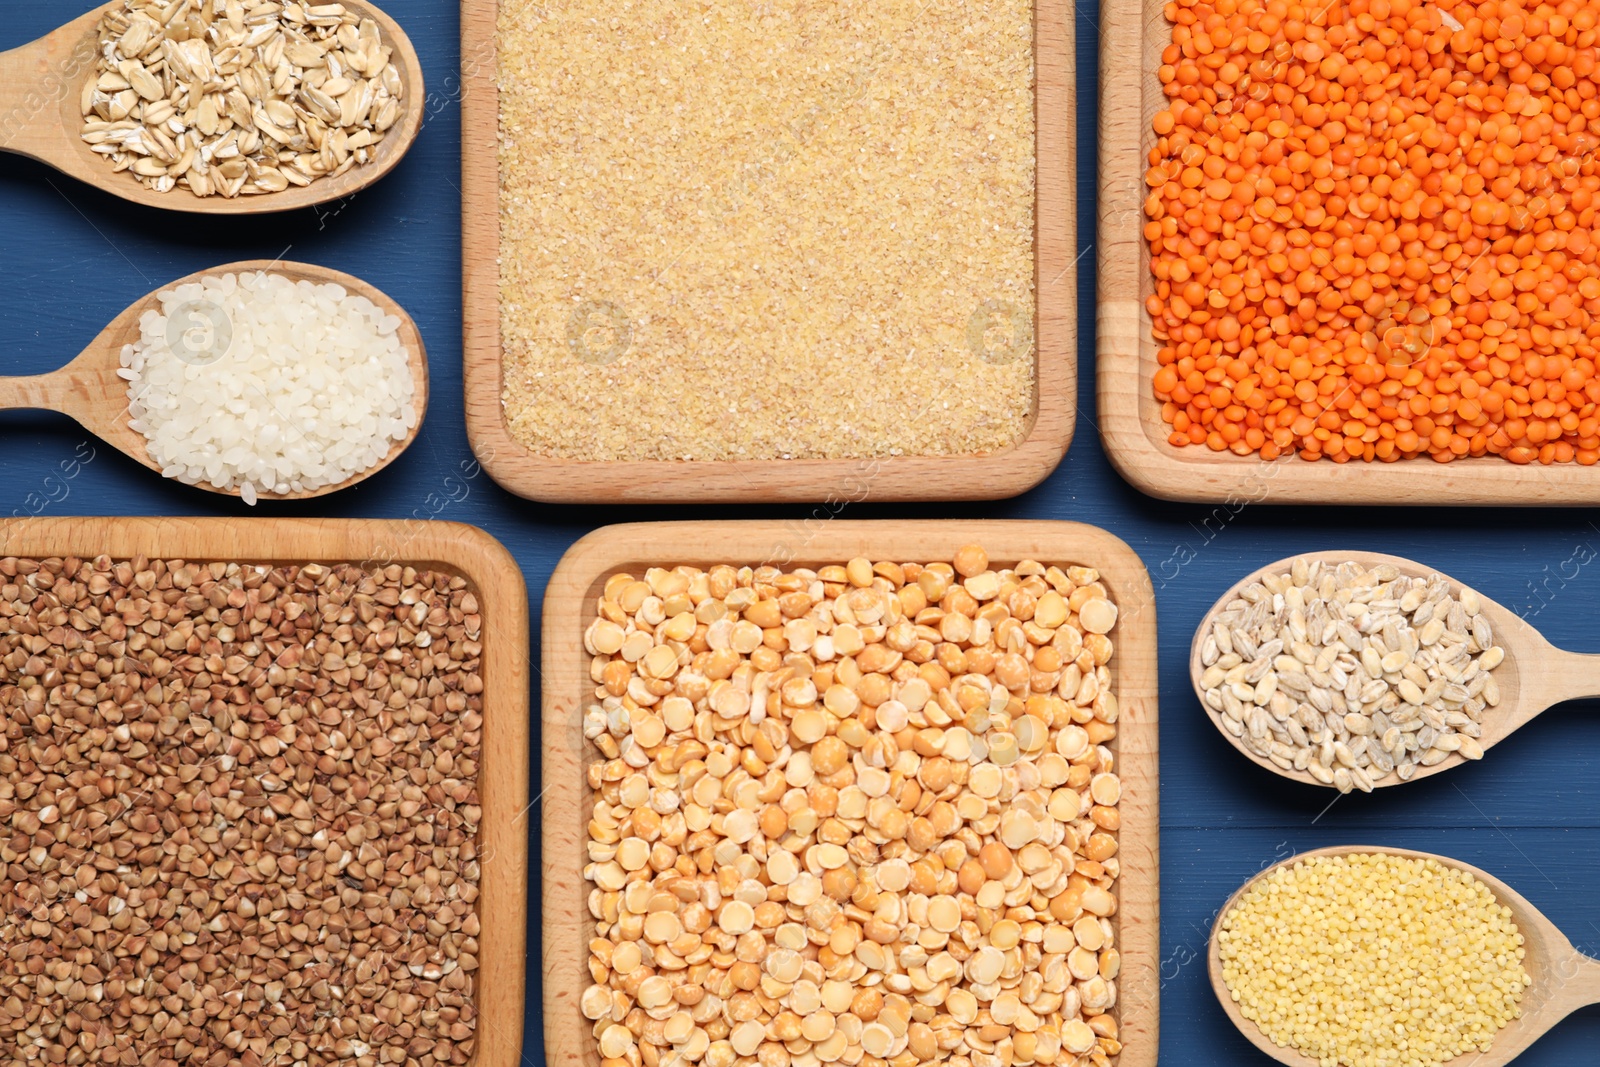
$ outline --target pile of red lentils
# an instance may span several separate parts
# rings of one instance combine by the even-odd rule
[[[1305,459],[1382,460],[1498,455],[1515,463],[1600,461],[1600,380],[1596,376],[1600,275],[1594,229],[1600,174],[1600,72],[1596,49],[1600,4],[1386,0],[1174,0],[1165,10],[1174,30],[1158,73],[1170,105],[1154,116],[1145,208],[1155,290],[1147,301],[1160,354],[1153,384],[1172,443],[1274,459],[1292,450]]]

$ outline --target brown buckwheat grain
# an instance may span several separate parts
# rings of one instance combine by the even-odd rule
[[[167,1067],[465,1064],[473,1051],[478,889],[476,776],[481,737],[480,614],[464,578],[406,568],[100,559],[0,559],[0,1043],[20,1062]]]

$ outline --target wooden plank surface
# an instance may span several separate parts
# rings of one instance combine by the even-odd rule
[[[1565,464],[1519,466],[1494,455],[1441,464],[1427,457],[1395,462],[1307,462],[1290,455],[1271,463],[1199,446],[1173,447],[1152,388],[1158,353],[1144,301],[1154,292],[1148,244],[1143,238],[1146,156],[1156,140],[1150,121],[1167,104],[1157,74],[1162,49],[1172,41],[1163,0],[1103,7],[1100,73],[1098,246],[1097,385],[1100,437],[1111,463],[1128,482],[1147,494],[1169,500],[1336,504],[1490,504],[1555,506],[1600,504],[1600,468]]]
[[[462,180],[464,371],[468,434],[478,458],[496,481],[510,491],[539,501],[573,503],[672,502],[773,502],[870,495],[873,500],[994,499],[1020,493],[1044,480],[1062,459],[1074,432],[1077,390],[1076,83],[1073,0],[1035,0],[1036,137],[1035,292],[1036,375],[1034,413],[1024,439],[1006,451],[976,456],[913,456],[836,460],[667,461],[593,462],[540,456],[512,437],[502,412],[503,368],[499,329],[498,111],[494,38],[497,0],[462,0]]]
[[[543,616],[543,840],[540,867],[543,879],[545,1056],[552,1067],[597,1067],[600,1059],[588,1023],[578,1011],[578,996],[589,983],[587,946],[591,931],[585,878],[587,823],[594,799],[583,772],[597,753],[582,735],[581,720],[593,687],[582,639],[606,576],[623,570],[639,575],[648,566],[779,563],[815,567],[856,557],[924,562],[949,559],[962,543],[983,544],[993,563],[1009,565],[1025,558],[1062,566],[1077,564],[1096,567],[1121,613],[1112,635],[1116,652],[1111,662],[1121,713],[1112,748],[1123,786],[1118,850],[1124,864],[1118,886],[1117,940],[1122,956],[1118,1015],[1123,1044],[1119,1067],[1155,1067],[1159,1037],[1159,874],[1158,733],[1154,596],[1144,567],[1125,544],[1105,531],[1077,523],[1041,521],[832,522],[818,528],[801,543],[788,523],[751,521],[634,524],[606,527],[578,541],[563,558],[546,589]]]
[[[1329,809],[1326,791],[1285,781],[1240,760],[1196,706],[1185,669],[1190,639],[1206,608],[1243,573],[1294,552],[1342,546],[1402,555],[1435,565],[1530,619],[1560,647],[1600,653],[1594,606],[1600,602],[1600,540],[1595,513],[1576,509],[1255,507],[1247,496],[1229,505],[1169,503],[1141,494],[1113,472],[1088,424],[1055,473],[1033,493],[999,503],[887,506],[844,500],[762,508],[540,508],[495,487],[473,458],[464,430],[460,320],[458,23],[457,6],[437,0],[381,0],[417,43],[430,88],[426,123],[416,145],[390,177],[346,202],[282,216],[175,230],[171,213],[127,208],[108,194],[65,181],[34,161],[0,154],[0,260],[13,266],[0,308],[0,373],[36,373],[59,367],[132,301],[166,279],[233,259],[286,257],[334,266],[369,279],[408,308],[426,339],[432,364],[430,411],[417,443],[388,468],[360,486],[311,502],[259,505],[263,514],[460,520],[487,528],[516,554],[535,604],[565,549],[596,526],[640,518],[771,518],[787,526],[794,544],[838,518],[1072,518],[1108,528],[1144,557],[1159,602],[1162,693],[1162,1063],[1179,1067],[1270,1067],[1221,1014],[1200,963],[1213,913],[1234,889],[1276,854],[1350,841],[1389,843],[1465,858],[1514,884],[1590,952],[1600,955],[1600,847],[1600,700],[1568,705],[1544,714],[1495,749],[1495,758],[1383,795],[1342,798]],[[9,411],[0,422],[0,514],[202,514],[236,518],[251,513],[238,502],[160,479],[59,415]],[[1102,17],[1117,19],[1120,6],[1084,0],[1076,14],[1080,170],[1076,195],[1086,221],[1096,213],[1095,125]],[[1518,1061],[1518,1067],[1595,1067],[1600,1009],[1586,1009],[1545,1037]],[[0,48],[24,43],[82,12],[92,0],[43,0],[7,11]],[[544,1064],[541,974],[530,950],[523,1054],[529,1067]],[[1095,272],[1085,267],[1078,277],[1079,335],[1094,347]],[[1094,375],[1079,381],[1079,410],[1093,420]],[[1095,228],[1085,223],[1075,252],[1093,262]],[[527,901],[533,929],[542,923],[537,875]],[[536,855],[541,829],[535,811],[522,826]]]
[[[528,800],[528,624],[526,587],[514,559],[497,541],[473,527],[451,523],[410,523],[386,520],[338,520],[103,517],[59,517],[0,521],[0,556],[137,557],[275,564],[321,562],[384,566],[392,562],[458,574],[468,579],[482,607],[483,736],[478,785],[482,813],[478,844],[480,871],[478,914],[482,928],[476,987],[478,1018],[477,1047],[470,1067],[512,1067],[521,1062],[525,973],[527,838],[523,821]]]

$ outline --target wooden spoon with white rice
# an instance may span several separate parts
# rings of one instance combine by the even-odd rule
[[[246,499],[302,499],[325,495],[366,479],[392,462],[415,438],[426,410],[429,381],[425,349],[415,323],[397,303],[376,288],[344,272],[302,263],[244,261],[185,276],[140,299],[116,317],[78,357],[57,371],[41,375],[0,378],[0,407],[58,410],[147,467],[207,490]],[[256,293],[249,282],[263,273],[272,277]]]

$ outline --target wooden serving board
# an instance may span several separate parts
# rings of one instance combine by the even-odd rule
[[[1145,166],[1155,139],[1151,120],[1167,104],[1157,75],[1161,52],[1172,40],[1162,0],[1145,0],[1141,3],[1102,6],[1099,143],[1097,386],[1101,439],[1112,464],[1125,479],[1145,493],[1170,500],[1326,504],[1428,504],[1589,505],[1600,503],[1600,469],[1568,464],[1519,466],[1494,455],[1442,464],[1427,457],[1393,462],[1307,462],[1290,455],[1273,463],[1198,446],[1172,447],[1151,383],[1157,367],[1157,351],[1144,301],[1155,291],[1144,234]]]
[[[971,456],[911,456],[837,460],[663,461],[586,461],[540,456],[512,436],[504,418],[499,296],[499,206],[496,18],[499,0],[462,0],[462,160],[464,383],[468,437],[481,464],[502,487],[527,498],[558,503],[811,501],[829,496],[879,500],[943,500],[996,499],[1016,495],[1038,484],[1058,465],[1073,435],[1076,413],[1077,367],[1075,101],[1074,7],[1071,0],[1035,0],[1036,154],[1035,253],[1035,409],[1022,441],[1005,451]]]
[[[416,521],[118,517],[52,517],[0,521],[0,556],[154,558],[280,564],[318,562],[380,566],[397,563],[462,575],[470,582],[483,612],[484,733],[477,785],[483,814],[479,833],[480,889],[478,916],[482,928],[476,994],[478,1024],[472,1067],[513,1067],[521,1063],[525,995],[527,834],[524,822],[528,802],[529,686],[527,595],[521,571],[507,550],[483,531],[462,524]]]
[[[996,564],[1009,565],[1027,557],[1048,564],[1095,566],[1119,610],[1112,667],[1120,709],[1118,734],[1111,744],[1122,783],[1117,935],[1122,957],[1119,986],[1120,1067],[1155,1067],[1158,1049],[1159,965],[1158,739],[1155,600],[1143,563],[1125,543],[1103,530],[1075,522],[1029,521],[833,521],[814,528],[776,521],[640,523],[605,527],[580,540],[567,552],[550,579],[544,603],[542,648],[543,828],[542,883],[545,1052],[550,1067],[598,1067],[601,1058],[589,1024],[579,1010],[579,996],[592,981],[587,965],[592,927],[587,903],[590,886],[583,877],[593,794],[584,771],[597,752],[582,735],[581,719],[593,688],[582,638],[606,578],[620,570],[639,575],[649,566],[735,564],[819,567],[861,556],[903,562],[949,560],[961,544],[980,543]]]

